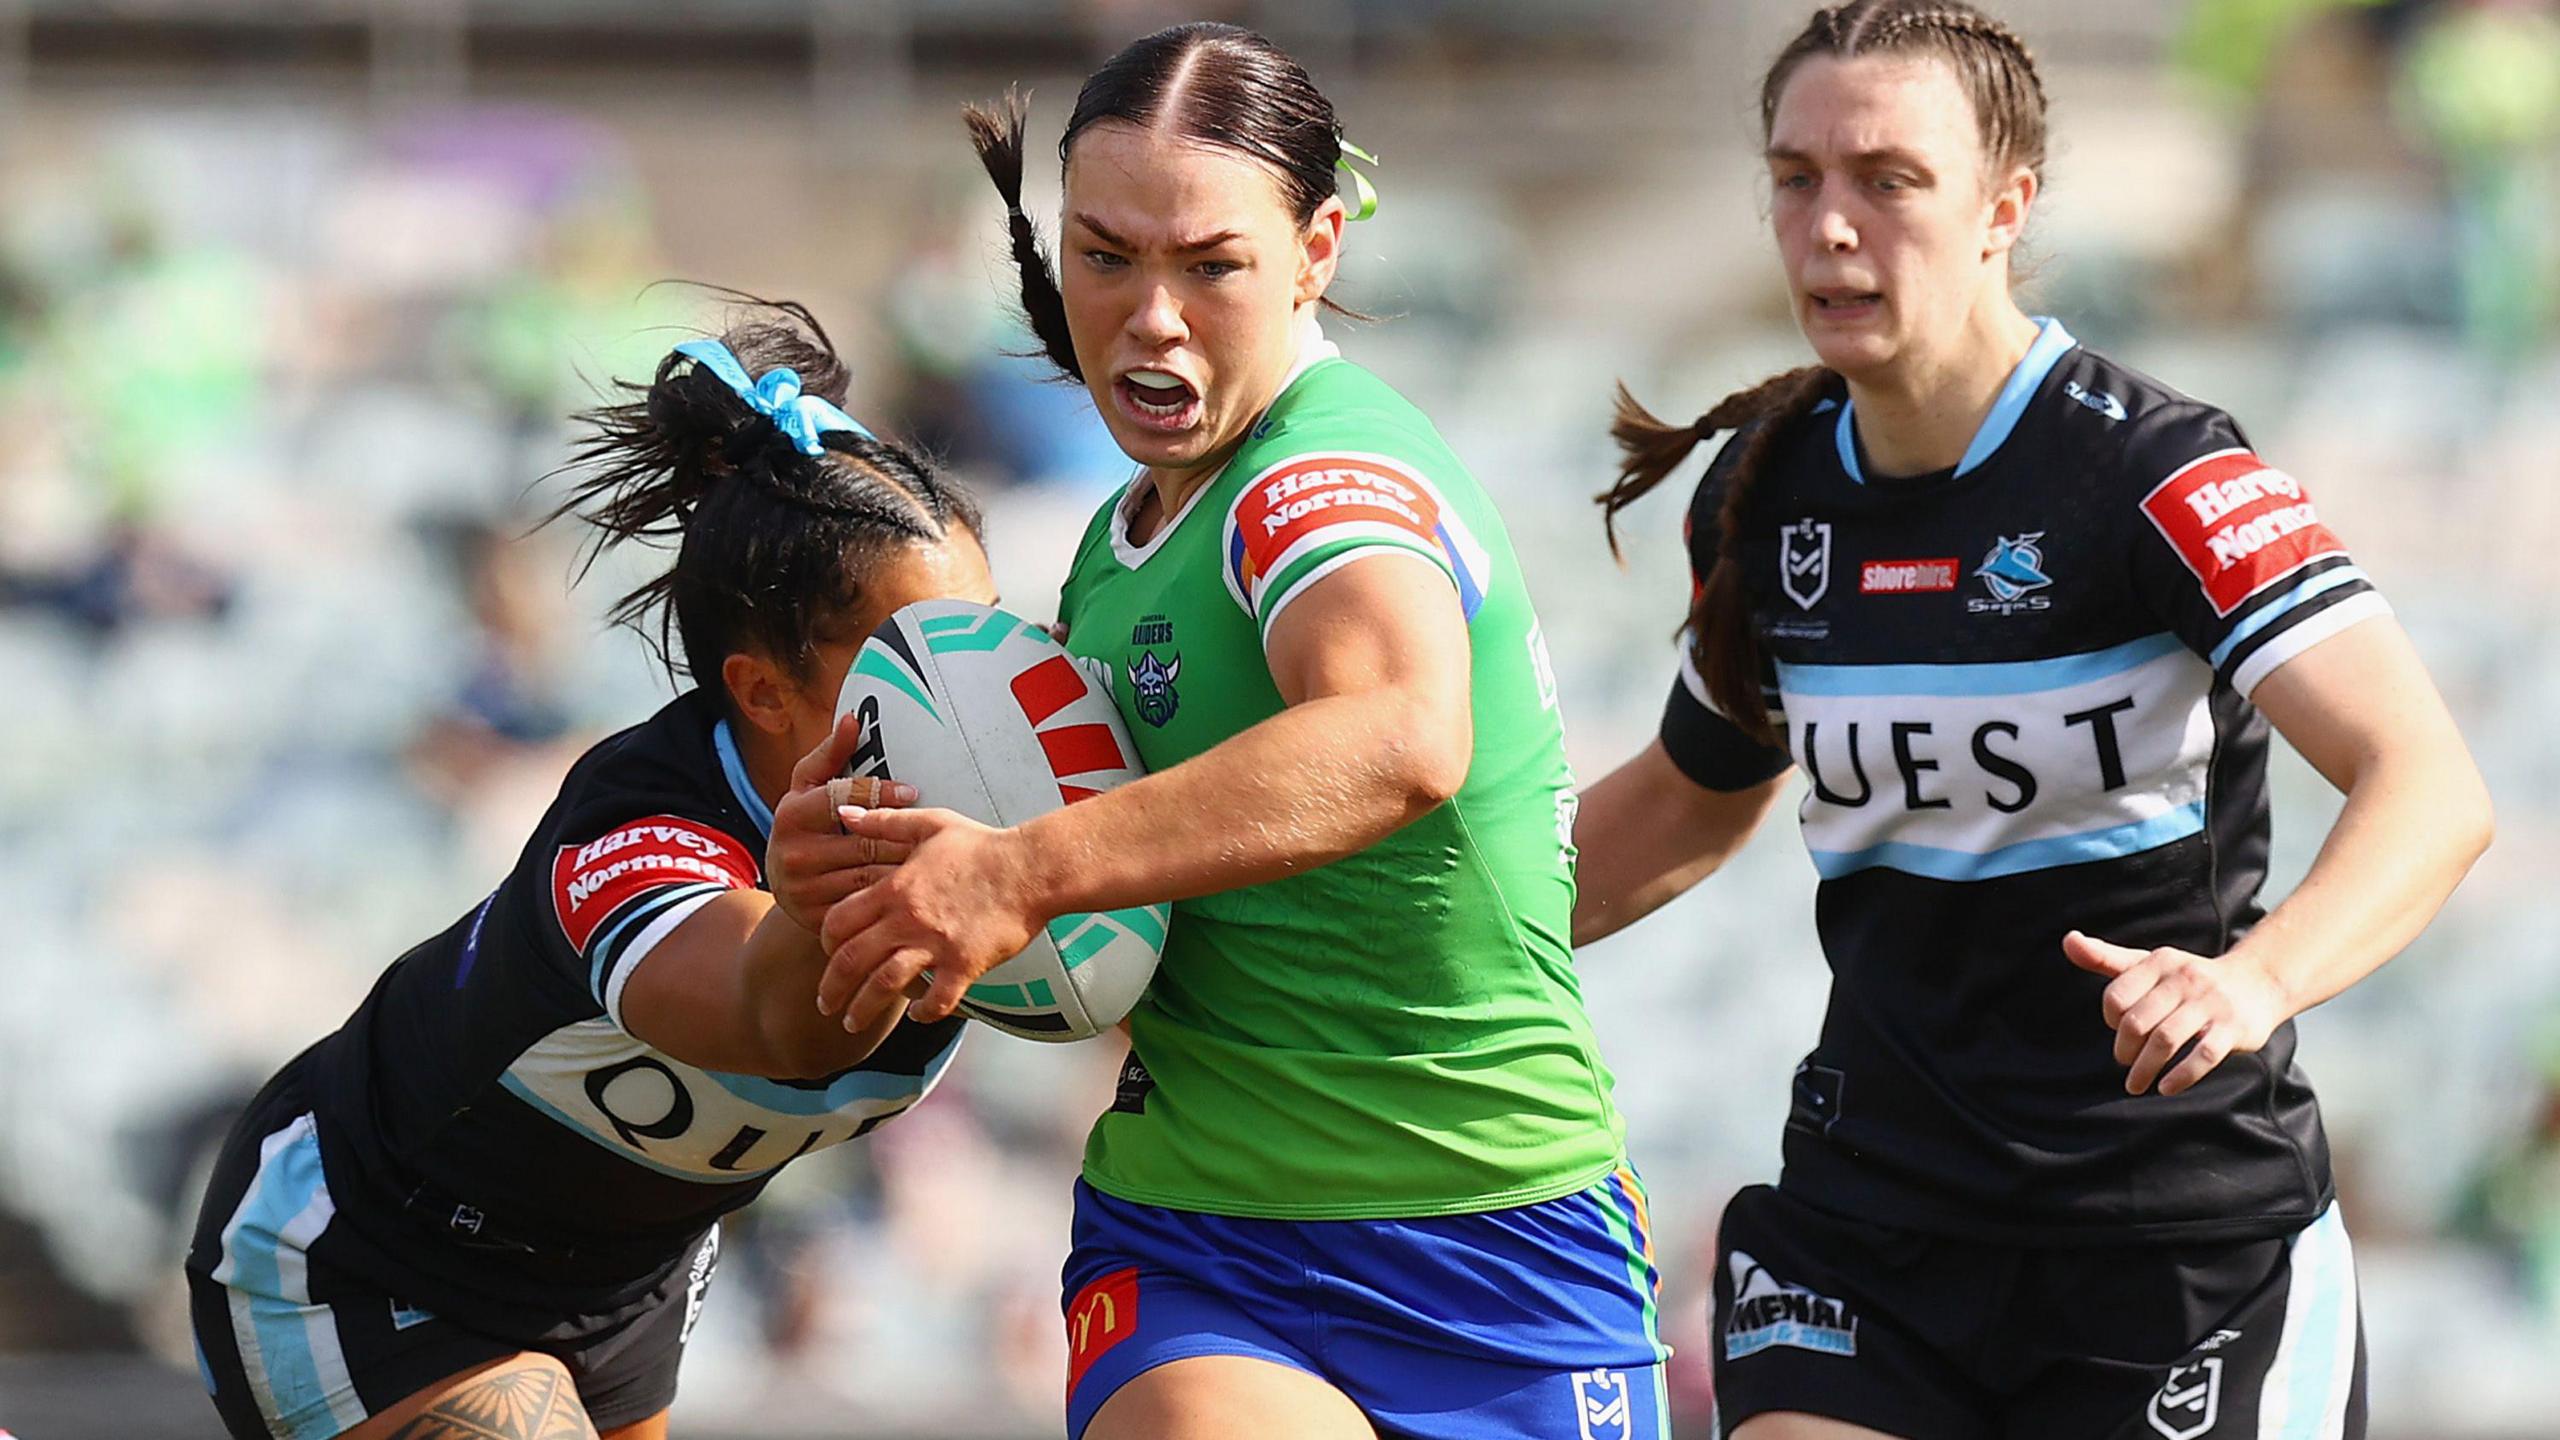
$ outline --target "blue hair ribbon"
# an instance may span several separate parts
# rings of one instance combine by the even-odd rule
[[[824,448],[820,436],[829,431],[846,431],[872,439],[874,434],[825,398],[804,394],[800,377],[791,367],[775,367],[751,382],[736,356],[720,341],[706,339],[683,342],[674,351],[707,367],[761,415],[767,416],[802,453],[815,456]]]

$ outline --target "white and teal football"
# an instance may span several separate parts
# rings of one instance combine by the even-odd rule
[[[922,805],[948,809],[994,826],[1012,826],[1126,783],[1144,773],[1111,698],[1043,628],[998,608],[957,600],[932,600],[906,606],[883,623],[859,653],[838,700],[838,714],[860,713],[864,741],[849,770],[916,785]],[[1116,1025],[1133,1007],[1153,975],[1168,928],[1169,906],[1158,904],[1104,913],[1061,916],[1025,949],[972,984],[960,1008],[974,1019],[1030,1040],[1061,1042],[1088,1038]]]

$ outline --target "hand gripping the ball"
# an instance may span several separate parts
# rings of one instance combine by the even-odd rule
[[[897,781],[844,776],[842,772],[862,743],[860,718],[849,713],[839,719],[829,737],[795,765],[788,791],[775,810],[764,863],[767,882],[784,916],[812,934],[817,933],[830,906],[889,875],[908,853],[904,844],[847,832],[840,811],[913,805],[918,797],[915,787]]]
[[[870,810],[846,821],[849,831],[897,848],[907,856],[892,873],[837,902],[827,912],[819,935],[829,961],[816,999],[821,1013],[842,1014],[848,1030],[858,1030],[907,997],[918,978],[929,979],[929,989],[906,1011],[911,1019],[932,1023],[953,1014],[971,983],[1023,950],[1050,918],[1035,900],[1037,873],[1022,854],[1016,830],[994,828],[947,810]]]

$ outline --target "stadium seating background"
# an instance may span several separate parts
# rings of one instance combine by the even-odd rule
[[[1586,499],[1609,474],[1605,402],[1614,376],[1674,414],[1795,360],[1760,211],[1750,86],[1803,5],[1649,0],[1151,4],[1151,0],[733,0],[718,16],[651,0],[76,4],[0,2],[0,1068],[0,1424],[25,1438],[210,1434],[191,1379],[174,1265],[209,1143],[265,1072],[338,1021],[385,962],[486,892],[577,748],[668,693],[644,644],[597,619],[633,566],[610,560],[572,591],[573,534],[522,535],[568,436],[561,417],[717,310],[676,276],[808,300],[855,362],[854,413],[937,443],[983,489],[1007,600],[1045,614],[1080,521],[1124,471],[1080,400],[1013,360],[994,203],[971,166],[954,107],[1020,79],[1036,92],[1035,155],[1054,138],[1083,67],[1153,24],[1199,12],[1262,23],[1306,58],[1380,168],[1383,213],[1353,231],[1344,297],[1385,319],[1334,333],[1431,412],[1503,504],[1546,620],[1579,773],[1596,776],[1650,734],[1685,593],[1672,497],[1639,508],[1618,570]],[[2380,1438],[2548,1435],[2560,1394],[2560,931],[2545,878],[2558,846],[2560,355],[2552,340],[2560,39],[2550,4],[1999,4],[2046,58],[2058,143],[2029,258],[2032,297],[2089,341],[2238,413],[2264,452],[2301,477],[2398,606],[2468,732],[2502,808],[2499,846],[2409,954],[2303,1024],[2360,1250]],[[1063,1372],[1054,1293],[1073,1159],[1112,1069],[1104,1045],[1049,1050],[984,1035],[933,1102],[870,1140],[797,1164],[740,1223],[688,1367],[680,1413],[695,1436],[1045,1434]],[[1714,1214],[1734,1187],[1772,1174],[1786,1076],[1823,1002],[1802,844],[1777,822],[1728,871],[1654,921],[1582,955],[1581,969],[1655,1198],[1685,1426],[1705,1434],[1703,1290]],[[2337,800],[2289,753],[2278,766],[2278,884],[2303,872]],[[2448,28],[2485,14],[2519,27],[2467,50]]]

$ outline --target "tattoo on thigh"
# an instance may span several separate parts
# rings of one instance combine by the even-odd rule
[[[442,1399],[403,1425],[389,1440],[597,1440],[598,1434],[565,1374],[548,1366],[527,1366],[493,1372]]]

